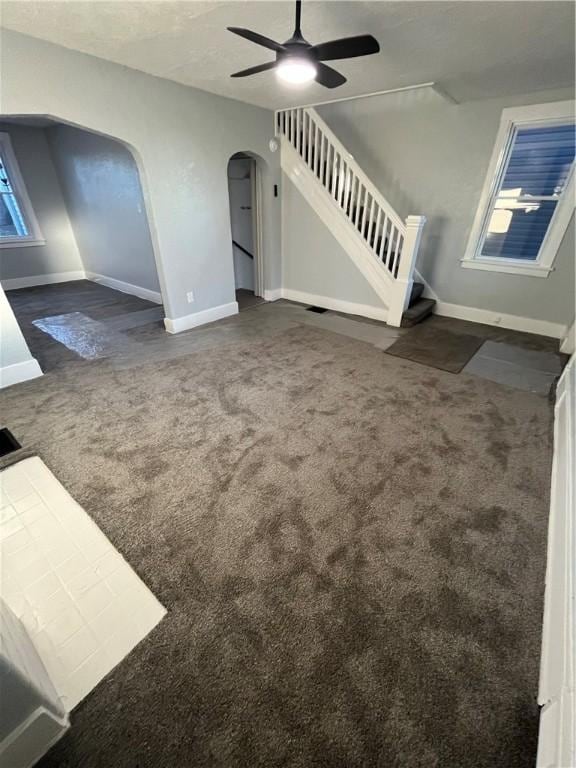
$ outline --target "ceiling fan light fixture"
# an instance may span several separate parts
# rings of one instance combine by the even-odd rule
[[[374,54],[380,51],[378,41],[371,35],[358,35],[329,41],[315,45],[310,44],[304,37],[301,30],[301,8],[302,0],[296,0],[295,28],[291,37],[282,44],[249,29],[237,27],[228,27],[229,31],[255,44],[275,52],[276,60],[256,65],[232,74],[232,78],[241,78],[258,74],[275,69],[279,80],[292,85],[304,85],[314,80],[321,86],[331,89],[341,86],[347,81],[345,76],[325,63],[327,61],[347,59]]]
[[[276,73],[279,79],[290,84],[304,84],[313,81],[317,74],[317,68],[313,61],[307,58],[301,57],[288,57],[278,63],[276,67]]]

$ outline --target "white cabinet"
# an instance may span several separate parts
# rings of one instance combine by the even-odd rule
[[[542,705],[537,768],[573,768],[576,764],[576,701],[575,697],[576,633],[575,625],[576,575],[576,498],[574,489],[576,469],[576,363],[573,355],[559,382],[555,410],[554,451],[549,529],[541,668],[538,704]]]

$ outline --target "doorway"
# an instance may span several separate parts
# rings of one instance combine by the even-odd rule
[[[260,219],[260,196],[259,192],[260,182],[257,159],[248,153],[240,152],[231,156],[228,165],[228,181],[234,274],[236,299],[240,311],[264,302],[263,296],[261,232]]]
[[[68,362],[112,357],[135,346],[136,336],[159,326],[165,316],[155,254],[138,165],[130,149],[118,140],[48,118],[32,117],[0,118],[2,173],[10,185],[11,211],[18,213],[22,240],[16,227],[0,229],[0,282],[32,355],[45,372]],[[34,247],[26,247],[30,232],[35,236]]]

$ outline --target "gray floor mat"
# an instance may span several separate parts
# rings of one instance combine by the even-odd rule
[[[562,363],[559,355],[546,351],[536,351],[523,349],[512,345],[486,341],[465,367],[463,372],[496,382],[514,388],[547,396],[556,379],[560,374],[562,369]]]
[[[459,373],[474,355],[482,344],[482,339],[471,335],[451,332],[437,329],[427,325],[422,325],[411,330],[409,334],[403,335],[386,350],[388,354],[452,373]]]

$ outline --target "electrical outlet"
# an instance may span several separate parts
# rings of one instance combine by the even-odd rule
[[[193,291],[189,291],[188,293],[187,291],[187,299],[188,303],[193,303],[194,301],[194,296]]]

